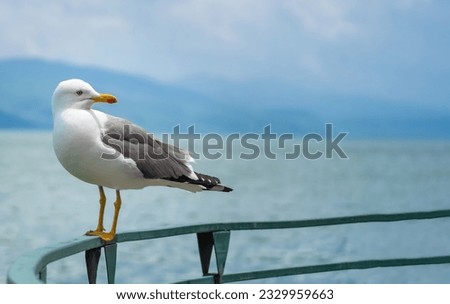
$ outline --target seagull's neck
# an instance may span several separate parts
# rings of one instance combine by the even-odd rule
[[[76,104],[69,107],[53,107],[53,116],[54,118],[59,115],[67,111],[84,111],[91,112],[92,110],[90,105],[88,106],[80,104]]]
[[[90,99],[85,99],[85,100],[74,102],[68,102],[64,100],[61,100],[57,102],[53,101],[52,104],[52,108],[54,115],[54,116],[58,114],[68,110],[83,110],[90,111],[93,104],[93,101]]]

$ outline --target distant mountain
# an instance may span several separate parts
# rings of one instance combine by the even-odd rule
[[[310,88],[300,83],[290,84],[271,82],[232,83],[221,80],[207,78],[203,80],[197,79],[193,83],[205,83],[206,89],[202,90],[207,96],[223,102],[237,102],[248,105],[255,111],[263,112],[260,117],[271,118],[272,125],[277,126],[281,132],[292,132],[300,135],[306,132],[323,132],[325,123],[332,123],[336,132],[349,132],[349,138],[385,138],[438,139],[443,138],[450,139],[450,95],[448,101],[443,100],[424,102],[423,103],[375,98],[371,96],[357,95],[347,95],[342,93]]]
[[[13,115],[6,113],[0,112],[0,129],[26,129],[38,127],[31,122],[23,119],[14,115]]]
[[[364,96],[348,98],[331,94],[318,94],[301,87],[288,87],[280,85],[259,83],[246,83],[232,84],[219,80],[209,79],[204,81],[205,90],[200,92],[187,89],[181,85],[168,85],[148,78],[92,67],[83,67],[48,61],[30,59],[0,60],[0,128],[25,128],[52,129],[51,96],[56,85],[62,80],[73,78],[80,78],[92,84],[99,92],[112,93],[118,97],[119,103],[112,105],[95,105],[95,107],[108,113],[129,119],[156,133],[172,133],[175,126],[180,125],[181,132],[186,132],[189,126],[195,125],[195,130],[203,134],[210,132],[225,133],[262,132],[263,128],[270,124],[273,132],[280,133],[290,133],[301,135],[307,132],[324,132],[324,124],[330,122],[334,124],[336,132],[350,132],[349,137],[358,138],[374,137],[387,138],[450,138],[450,114],[448,110],[431,109],[416,105],[398,105],[394,102],[365,100]],[[196,81],[204,83],[200,76]]]
[[[52,125],[51,104],[51,96],[56,85],[62,80],[73,78],[80,78],[90,83],[100,92],[112,93],[118,97],[119,103],[112,105],[96,105],[94,106],[111,114],[127,118],[155,132],[172,132],[174,127],[180,125],[181,132],[186,132],[189,126],[195,125],[195,130],[203,133],[210,132],[228,133],[237,132],[259,132],[267,125],[276,121],[281,121],[275,124],[274,130],[297,133],[308,125],[308,120],[299,120],[298,117],[314,118],[302,109],[290,107],[265,108],[225,101],[218,98],[208,97],[196,92],[172,85],[168,85],[134,75],[129,75],[97,68],[72,66],[60,63],[29,59],[0,61],[0,110],[3,116],[0,128],[33,128],[50,129]]]

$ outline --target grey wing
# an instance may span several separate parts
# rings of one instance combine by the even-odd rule
[[[192,180],[198,180],[197,176],[193,171],[189,163],[192,159],[188,152],[177,147],[162,142],[158,140],[144,129],[127,120],[118,117],[108,116],[108,120],[104,127],[102,138],[103,143],[113,148],[120,153],[124,155],[124,157],[133,159],[145,178],[173,179],[177,179],[181,177],[186,177]]]

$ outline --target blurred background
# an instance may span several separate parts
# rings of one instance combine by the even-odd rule
[[[145,230],[201,223],[240,221],[301,219],[360,214],[449,209],[450,155],[450,88],[448,84],[450,73],[450,3],[436,0],[346,1],[243,0],[221,1],[196,0],[176,1],[10,1],[0,0],[0,257],[0,282],[4,282],[8,266],[20,255],[32,249],[77,237],[96,225],[98,202],[97,187],[76,180],[61,167],[53,153],[51,135],[52,124],[51,95],[58,82],[71,78],[80,78],[90,83],[97,91],[116,95],[120,102],[114,105],[96,105],[97,109],[132,120],[152,132],[170,134],[178,125],[183,133],[192,125],[199,134],[261,134],[267,124],[279,136],[288,133],[296,137],[290,144],[301,143],[301,138],[310,133],[325,135],[325,123],[333,124],[334,137],[341,132],[349,133],[340,143],[349,159],[340,159],[336,153],[331,159],[308,160],[302,156],[290,161],[275,147],[276,161],[262,157],[252,160],[239,159],[240,146],[236,144],[233,159],[197,160],[196,170],[220,177],[223,183],[235,189],[233,193],[208,193],[192,194],[173,189],[155,188],[124,192],[119,231]],[[246,271],[353,260],[446,254],[450,253],[449,220],[382,225],[372,224],[334,228],[268,232],[233,235],[226,271]],[[171,282],[201,275],[195,240],[189,238],[121,246],[117,279],[121,283]],[[274,279],[263,282],[301,283],[449,283],[450,265],[330,273]],[[82,256],[50,266],[49,282],[85,282]],[[168,256],[166,252],[183,252],[183,256]],[[324,151],[323,141],[315,149]],[[114,192],[106,193],[112,202]]]

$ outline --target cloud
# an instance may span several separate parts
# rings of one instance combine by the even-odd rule
[[[187,1],[176,1],[169,4],[166,11],[170,17],[178,26],[186,26],[190,29],[213,40],[229,46],[242,43],[242,37],[248,27],[256,26],[262,23],[268,14],[268,1],[261,1],[257,6],[253,0],[230,1],[226,1],[218,3],[217,1],[201,1],[189,0]]]
[[[200,73],[210,73],[216,76],[230,78],[248,77],[254,65],[258,65],[265,61],[276,61],[280,51],[285,55],[287,50],[281,50],[280,46],[272,43],[281,43],[288,39],[292,41],[302,37],[302,31],[330,40],[356,32],[356,27],[346,19],[345,10],[329,1],[271,1],[267,0],[201,1],[156,1],[147,3],[110,1],[106,7],[102,1],[79,1],[5,2],[0,3],[2,13],[0,39],[5,47],[0,50],[0,57],[31,56],[88,64],[93,64],[143,73],[167,80],[172,80]],[[250,66],[246,71],[246,61]],[[289,22],[284,21],[285,16]]]
[[[305,31],[311,34],[316,35],[321,39],[330,40],[336,40],[343,37],[358,34],[359,30],[357,24],[350,18],[349,13],[351,12],[354,5],[353,1],[337,1],[317,0],[313,2],[307,1],[300,1],[290,0],[283,3],[288,10],[298,19],[299,23]]]
[[[1,29],[0,36],[4,47],[1,51],[0,56],[4,57],[21,56],[33,56],[45,58],[78,62],[91,62],[99,58],[102,52],[106,53],[106,48],[114,46],[114,35],[123,36],[126,32],[127,23],[120,18],[120,12],[112,10],[105,10],[98,1],[82,1],[54,2],[50,1],[36,2],[22,2],[18,1],[10,2],[2,1],[0,9],[3,13],[1,20]]]
[[[439,58],[444,60],[449,43],[436,38],[449,25],[441,12],[446,11],[431,0],[403,0],[389,1],[323,0],[310,1],[300,0],[240,0],[218,1],[207,0],[139,1],[100,1],[59,1],[49,0],[34,2],[17,0],[0,2],[0,58],[31,56],[86,65],[92,65],[146,75],[166,82],[178,82],[200,77],[211,77],[237,82],[262,79],[297,84],[313,89],[355,94],[403,94],[405,98],[409,81],[415,71],[420,71],[430,61],[436,67]],[[408,94],[409,98],[418,92]]]

